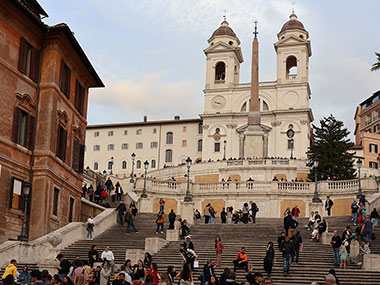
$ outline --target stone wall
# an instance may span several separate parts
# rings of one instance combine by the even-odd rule
[[[81,201],[81,217],[80,221],[82,222],[86,222],[89,217],[91,216],[95,217],[104,211],[106,208],[103,207],[86,199],[82,198]]]

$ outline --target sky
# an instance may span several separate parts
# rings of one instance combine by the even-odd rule
[[[240,39],[244,59],[240,73],[240,83],[250,82],[251,49],[253,22],[258,21],[260,53],[260,81],[276,80],[276,55],[273,45],[282,26],[288,20],[292,10],[292,1],[274,0],[81,0],[54,1],[50,0],[38,0],[49,16],[44,22],[51,25],[63,22],[68,24],[106,86],[101,89],[91,89],[88,112],[88,124],[95,124],[142,121],[145,114],[149,120],[172,119],[176,114],[184,118],[196,118],[203,112],[203,91],[205,83],[206,59],[203,50],[208,47],[207,41],[220,24],[225,13],[230,26]],[[310,85],[312,93],[311,105],[316,123],[322,118],[331,114],[344,122],[352,133],[354,127],[354,115],[356,107],[380,88],[380,71],[371,73],[370,68],[376,60],[374,52],[380,52],[380,1],[375,0],[361,1],[348,0],[322,1],[301,0],[294,5],[295,12],[309,33],[312,51],[309,69]]]

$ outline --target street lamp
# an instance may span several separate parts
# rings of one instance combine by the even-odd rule
[[[226,148],[227,142],[225,139],[223,143],[224,143],[224,151],[223,160],[226,160]]]
[[[26,229],[27,214],[28,204],[28,196],[29,198],[31,184],[28,182],[24,182],[22,186],[22,188],[24,196],[24,214],[22,228],[21,234],[18,236],[18,240],[21,241],[28,241],[28,235]]]
[[[146,189],[146,181],[147,171],[149,164],[150,163],[146,160],[144,163],[145,174],[144,177],[144,182],[143,193],[141,194],[141,198],[147,198]]]
[[[130,182],[133,183],[134,183],[134,177],[133,179],[134,173],[134,167],[136,155],[137,154],[133,153],[131,154],[132,162],[132,169]]]
[[[314,159],[314,165],[313,163],[315,174],[315,185],[314,196],[312,200],[313,203],[320,203],[322,202],[320,198],[318,196],[318,192],[317,185],[318,187],[317,181],[318,183],[317,178],[317,168],[319,164],[319,162],[317,158]]]
[[[361,182],[360,177],[360,170],[362,166],[362,160],[360,158],[357,160],[358,174],[358,192],[357,197],[359,200],[362,196]]]
[[[112,170],[114,162],[114,159],[115,158],[111,157],[110,162],[110,167],[111,165],[110,171],[110,175],[113,175]]]
[[[192,197],[190,195],[189,185],[190,169],[192,161],[190,157],[189,156],[186,160],[187,172],[187,186],[186,195],[184,199],[185,202],[190,202],[192,201]]]

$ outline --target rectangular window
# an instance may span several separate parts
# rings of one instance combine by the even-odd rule
[[[108,136],[113,136],[114,134],[114,132],[112,131],[108,131]]]
[[[142,149],[143,147],[143,143],[139,142],[141,143],[136,143],[136,149]]]
[[[289,150],[294,149],[294,141],[295,140],[291,139],[289,140],[288,141],[288,149],[291,149]]]
[[[136,131],[136,135],[141,135],[142,133],[142,129],[137,129]]]
[[[114,149],[114,144],[108,144],[107,147],[108,152],[109,151],[113,151]]]
[[[183,126],[183,132],[186,132],[187,131],[187,127],[185,126]]]
[[[80,144],[79,140],[75,139],[73,141],[72,161],[72,167],[74,171],[79,172],[79,166],[80,148]]]
[[[93,148],[94,151],[100,151],[100,145],[94,145]]]
[[[377,170],[378,166],[378,163],[374,162],[369,162],[369,167],[372,168],[376,168]]]
[[[35,82],[39,81],[38,80],[40,61],[40,51],[35,48],[28,43],[24,38],[21,38],[20,41],[19,59],[18,66],[19,71],[27,76]]]
[[[214,152],[220,152],[220,143],[214,143]]]
[[[202,152],[202,140],[198,140],[198,152]]]
[[[123,149],[121,150],[127,150],[128,148],[128,143],[123,143],[121,148]]]
[[[67,138],[67,131],[60,125],[58,125],[57,136],[56,152],[56,156],[64,162],[65,162],[66,156]]]
[[[172,162],[172,150],[168,149],[170,150],[166,150],[165,155],[165,162]]]
[[[82,116],[84,111],[85,91],[85,88],[80,84],[78,80],[76,80],[75,98],[75,107]]]
[[[157,133],[157,129],[155,127],[153,130],[153,134],[156,134]]]
[[[34,117],[30,115],[24,111],[19,108],[16,107],[14,110],[13,129],[12,140],[16,143],[29,149],[32,149],[34,145]]]
[[[153,148],[157,148],[158,146],[158,142],[151,142],[150,147]]]
[[[376,124],[374,127],[374,131],[376,134],[379,130],[380,129],[379,124]]]
[[[94,132],[94,137],[99,137],[100,134],[99,131],[95,131],[97,132]]]
[[[71,71],[64,61],[62,59],[61,63],[60,82],[60,89],[65,95],[67,99],[70,99],[70,95],[71,79]]]
[[[54,187],[53,199],[53,203],[52,214],[56,216],[57,216],[58,212],[58,204],[59,194],[60,190],[58,188]]]
[[[69,204],[69,213],[68,222],[72,222],[73,220],[74,203],[74,200],[75,202],[74,198],[70,197]]]
[[[124,130],[124,135],[128,135],[128,130]]]
[[[23,210],[24,204],[24,197],[22,189],[23,181],[20,180],[15,178],[12,178],[11,184],[10,195],[10,200],[9,207],[14,209]]]
[[[186,140],[182,140],[182,147],[187,147],[187,141]]]
[[[375,144],[371,144],[369,145],[370,147],[370,152],[373,153],[377,153],[378,151],[378,146]]]
[[[199,123],[198,128],[198,134],[203,134],[203,124],[201,123]]]

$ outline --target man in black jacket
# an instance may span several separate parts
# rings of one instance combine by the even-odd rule
[[[173,230],[175,228],[174,225],[176,219],[176,215],[173,210],[172,208],[171,211],[168,216],[169,220],[169,230]]]
[[[292,256],[292,246],[290,242],[289,241],[289,237],[285,237],[285,241],[282,244],[282,250],[281,250],[283,254],[283,274],[286,276],[290,275],[289,274]]]
[[[335,229],[334,234],[331,240],[331,243],[334,255],[334,264],[335,266],[339,266],[340,264],[340,247],[342,242],[341,238],[338,234],[338,231],[336,230]]]
[[[116,211],[118,211],[119,219],[120,224],[123,225],[124,218],[124,214],[126,211],[127,210],[123,200],[121,200],[119,204],[115,210]]]
[[[189,249],[194,250],[194,246],[191,240],[191,235],[190,237],[189,235],[185,237],[185,243],[184,241],[183,245],[185,249]]]
[[[215,275],[214,274],[214,267],[215,263],[214,260],[210,259],[207,265],[207,266],[204,267],[204,281],[206,284],[210,284],[211,280],[211,276]]]
[[[255,202],[251,201],[250,202],[251,208],[251,212],[252,222],[255,223],[256,221],[256,215],[259,209],[258,208]]]
[[[134,215],[132,213],[132,209],[130,208],[126,215],[125,220],[127,222],[127,226],[126,231],[128,233],[130,232],[129,229],[131,225],[133,229],[134,229],[136,233],[139,232],[136,228],[134,224]]]
[[[291,230],[291,235],[289,235],[289,229],[291,229],[294,221],[296,220],[293,220],[291,212],[289,212],[287,216],[284,219],[284,227],[286,234],[286,236],[290,236],[291,237],[293,232]]]
[[[292,261],[296,264],[298,264],[300,248],[303,241],[302,242],[302,237],[299,230],[298,232],[297,230],[296,234],[291,237],[290,240],[292,244],[293,248],[293,252]]]
[[[285,232],[281,232],[281,235],[279,236],[277,241],[279,250],[281,251],[282,249],[282,245],[285,240],[286,235]]]
[[[63,279],[63,278],[69,274],[71,265],[69,261],[65,259],[63,255],[62,254],[58,254],[56,258],[59,262],[60,260],[60,265],[57,267],[58,273],[61,278],[62,281]]]
[[[325,209],[327,212],[329,217],[331,214],[331,209],[333,205],[333,201],[330,198],[330,196],[327,196],[327,198],[325,202]]]
[[[221,220],[222,224],[225,224],[227,220],[227,211],[226,213],[225,208],[223,208],[221,212]]]

